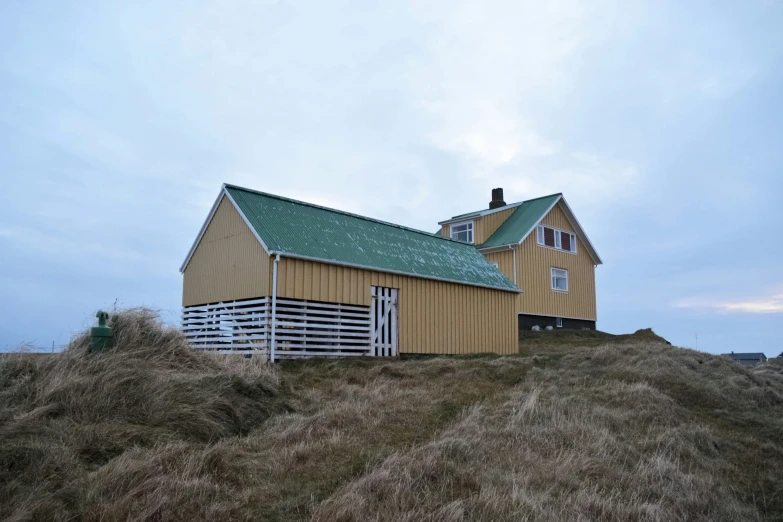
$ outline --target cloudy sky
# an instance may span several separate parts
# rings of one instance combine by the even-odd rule
[[[4,0],[0,12],[0,349],[27,342],[40,346],[65,343],[76,330],[90,325],[97,307],[148,305],[176,319],[182,289],[179,267],[224,181],[429,230],[451,215],[485,207],[492,187],[504,187],[507,202],[563,191],[606,264],[597,268],[599,328],[618,334],[649,326],[676,344],[710,351],[764,351],[769,357],[783,351],[783,37],[783,4],[772,1],[621,1],[431,0],[424,2],[348,2],[167,1],[144,2]]]

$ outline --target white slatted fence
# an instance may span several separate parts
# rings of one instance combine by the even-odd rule
[[[268,354],[270,301],[269,297],[239,301],[233,301],[185,307],[182,313],[182,329],[190,345],[194,348],[216,351],[220,353],[253,353]]]
[[[277,299],[276,319],[277,323],[275,357],[283,358],[309,356],[355,356],[370,355],[370,326],[369,307],[363,306],[284,299]]]
[[[276,308],[275,358],[287,358],[321,356],[366,356],[375,354],[371,343],[372,331],[370,307],[277,298]],[[259,353],[268,354],[271,332],[271,298],[255,299],[185,307],[182,316],[182,328],[191,346],[200,349],[213,350],[222,353]]]

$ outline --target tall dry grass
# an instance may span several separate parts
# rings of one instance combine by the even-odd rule
[[[273,415],[289,409],[278,393],[277,373],[265,366],[257,371],[240,370],[191,351],[178,331],[162,327],[154,312],[140,309],[121,312],[112,321],[115,333],[115,347],[107,353],[87,354],[89,338],[84,334],[73,341],[62,355],[19,354],[3,357],[0,366],[0,518],[12,520],[119,520],[130,516],[142,520],[160,508],[159,503],[190,495],[193,503],[212,498],[216,506],[198,511],[205,515],[221,509],[220,492],[225,491],[224,478],[240,470],[230,462],[224,462],[215,446],[222,440],[246,435]]]
[[[117,346],[106,354],[87,354],[85,337],[80,337],[61,355],[23,355],[0,358],[0,518],[11,520],[339,520],[343,521],[574,520],[782,520],[783,508],[783,367],[769,365],[748,371],[723,358],[671,347],[652,335],[627,336],[598,346],[559,345],[533,356],[446,358],[419,360],[313,360],[289,362],[271,367],[256,359],[210,357],[188,350],[178,332],[160,327],[153,313],[133,309],[114,318]]]

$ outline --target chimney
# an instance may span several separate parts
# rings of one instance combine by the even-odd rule
[[[489,209],[494,209],[502,207],[506,205],[506,203],[503,199],[503,188],[493,188],[491,194],[492,194],[492,198],[489,204]]]

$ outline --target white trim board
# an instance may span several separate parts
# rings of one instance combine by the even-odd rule
[[[596,265],[603,263],[600,257],[590,241],[586,233],[568,204],[564,197],[562,195],[560,199],[563,205],[563,209],[567,218],[574,228],[576,233],[580,238],[593,259]]]
[[[515,208],[526,202],[524,200],[519,202],[511,203],[498,208],[485,210],[481,211],[477,211],[457,216],[453,216],[452,218],[439,222],[438,224],[443,225],[468,219],[473,219],[477,217],[481,217],[498,212]]]
[[[244,213],[228,191],[226,190],[224,184],[224,191],[226,195],[242,218],[247,226],[248,226],[254,235],[258,240],[264,249],[267,254],[271,254],[270,250],[257,232],[254,226],[253,227]]]
[[[183,273],[185,269],[196,249],[208,226],[215,214],[224,193],[223,186],[220,192],[214,203],[197,236],[180,268],[180,273]]]

